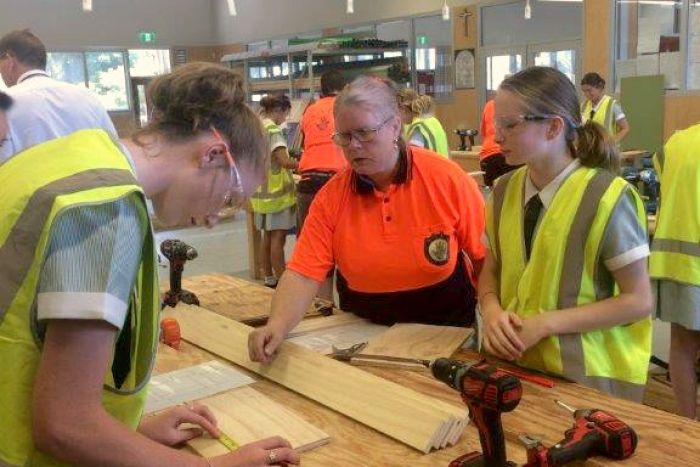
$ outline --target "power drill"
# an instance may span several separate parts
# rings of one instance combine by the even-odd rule
[[[197,305],[201,304],[194,293],[182,289],[181,284],[185,261],[197,258],[198,254],[195,248],[179,240],[173,239],[162,241],[161,248],[162,254],[169,260],[170,266],[170,286],[169,290],[165,292],[163,300],[162,307],[169,306],[174,307],[181,301],[187,304]]]
[[[431,368],[434,377],[460,392],[463,400],[469,408],[469,416],[478,429],[483,453],[473,452],[461,456],[450,463],[448,467],[470,467],[475,466],[496,467],[515,466],[515,464],[506,460],[505,440],[501,422],[501,413],[513,411],[521,401],[522,389],[520,379],[482,361],[472,364],[456,360],[441,358],[434,361]]]
[[[528,462],[525,467],[549,467],[560,466],[578,460],[583,460],[596,455],[601,455],[617,460],[626,459],[634,453],[637,443],[637,435],[631,427],[605,411],[598,409],[584,409],[576,410],[561,402],[555,401],[561,406],[573,412],[575,422],[573,427],[565,432],[565,438],[555,445],[547,449],[537,440],[526,441]]]

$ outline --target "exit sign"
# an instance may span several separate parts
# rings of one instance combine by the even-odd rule
[[[148,44],[155,43],[156,39],[156,33],[152,31],[143,31],[139,33],[139,42],[142,44]]]
[[[428,43],[428,37],[425,35],[421,35],[417,36],[417,44],[421,46],[427,45]]]

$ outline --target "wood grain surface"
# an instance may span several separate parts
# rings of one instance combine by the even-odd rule
[[[392,326],[384,333],[370,340],[367,346],[362,350],[362,354],[424,359],[431,360],[442,357],[448,358],[461,347],[465,340],[474,333],[472,329],[460,327],[440,326],[412,323],[400,323]]]
[[[433,448],[439,448],[456,438],[455,434],[465,426],[466,412],[464,407],[452,405],[429,397],[356,368],[350,367],[312,351],[288,342],[282,343],[273,362],[268,365],[252,362],[248,356],[247,339],[253,328],[199,307],[182,304],[167,312],[167,316],[177,319],[184,339],[228,360],[242,366],[352,418],[423,452],[428,452]],[[335,381],[343,381],[340,386]]]
[[[503,426],[506,437],[508,458],[520,464],[526,461],[526,450],[517,440],[518,435],[524,432],[543,435],[545,442],[553,443],[561,439],[573,421],[571,415],[554,404],[554,400],[559,399],[577,408],[598,408],[607,410],[634,428],[639,436],[639,443],[634,457],[622,462],[596,457],[577,465],[596,466],[700,466],[700,424],[654,408],[615,398],[571,382],[557,380],[556,388],[549,389],[523,381],[524,394],[520,405],[514,411],[503,415]],[[328,434],[332,440],[326,445],[302,455],[302,464],[306,467],[368,467],[419,466],[423,467],[446,466],[453,459],[468,452],[481,450],[477,430],[469,423],[456,446],[424,454],[377,431],[269,380],[260,380],[251,386],[279,403],[293,410],[303,418]],[[432,377],[427,371],[419,372],[396,369],[362,367],[361,371],[368,372],[456,406],[464,406],[458,393]],[[184,341],[179,352],[160,343],[155,368],[157,374],[208,361],[215,358],[211,353]],[[241,295],[238,299],[256,301],[256,296],[270,292],[259,285],[246,289],[250,296]],[[472,361],[481,357],[476,353],[460,351],[453,357]],[[324,383],[339,386],[345,384],[345,377]],[[407,427],[412,427],[412,421],[406,421]]]
[[[292,447],[300,452],[305,452],[327,443],[329,439],[328,435],[293,412],[259,392],[249,387],[242,387],[214,396],[199,400],[199,402],[209,407],[216,417],[219,429],[233,440],[240,446],[276,435],[282,436],[289,441]],[[189,445],[202,456],[209,457],[225,454],[230,451],[220,442],[208,436],[204,436],[190,441]]]

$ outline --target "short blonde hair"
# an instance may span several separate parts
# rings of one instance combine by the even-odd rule
[[[426,114],[433,113],[435,105],[433,99],[427,95],[422,95],[410,88],[402,88],[397,91],[397,98],[399,107],[406,107],[413,115],[415,117]]]

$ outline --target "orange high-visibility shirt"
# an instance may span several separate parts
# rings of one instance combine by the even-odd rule
[[[494,113],[495,111],[494,100],[490,99],[485,105],[481,121],[480,132],[482,136],[482,144],[478,159],[482,160],[492,155],[501,153],[501,148],[495,141]]]
[[[341,149],[332,141],[331,137],[335,129],[333,110],[335,95],[322,98],[307,108],[302,118],[301,126],[304,136],[304,148],[299,167],[300,172],[312,170],[317,171],[337,172],[349,166]]]
[[[321,283],[336,264],[352,290],[370,293],[405,291],[425,287],[445,280],[455,271],[456,261],[463,259],[463,251],[470,260],[467,264],[481,261],[486,254],[481,240],[485,226],[483,197],[474,181],[455,163],[427,150],[411,147],[408,156],[408,176],[405,182],[392,184],[386,192],[375,190],[367,194],[356,193],[352,186],[352,170],[348,169],[336,175],[317,194],[304,225],[304,234],[300,236],[287,268]]]

